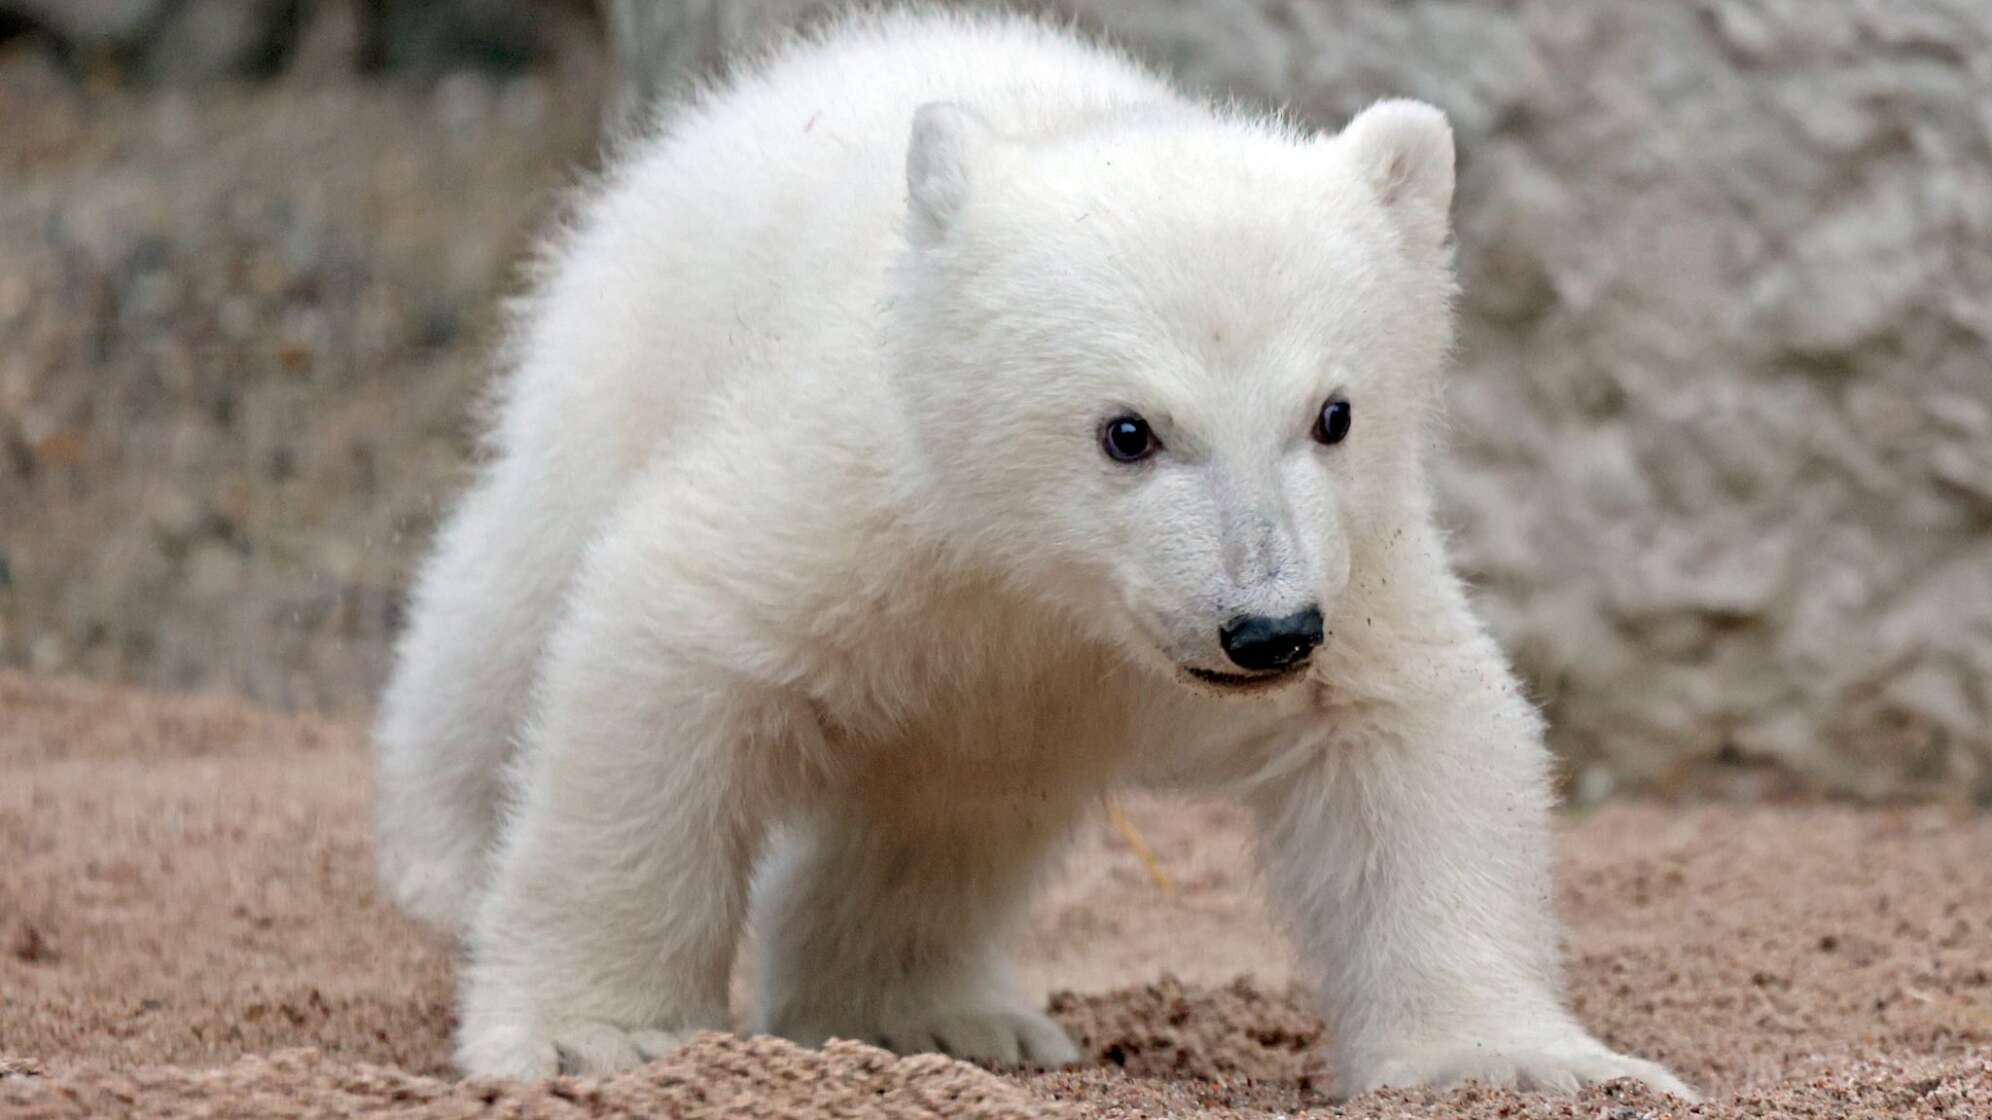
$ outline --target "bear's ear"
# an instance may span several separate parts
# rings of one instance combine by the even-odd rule
[[[1402,99],[1377,102],[1355,116],[1338,138],[1379,199],[1418,246],[1435,249],[1445,241],[1449,228],[1449,212],[1455,185],[1454,146],[1451,128],[1441,111],[1425,103]]]
[[[975,154],[991,139],[992,132],[986,120],[967,106],[951,102],[934,102],[920,106],[914,114],[907,156],[906,171],[911,237],[917,245],[937,241],[953,223],[968,198]]]

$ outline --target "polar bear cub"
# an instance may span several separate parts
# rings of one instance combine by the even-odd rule
[[[1598,1043],[1562,1007],[1548,876],[1546,758],[1537,719],[1449,570],[1426,476],[1434,403],[1450,343],[1452,135],[1433,108],[1385,101],[1327,137],[1187,99],[1132,62],[1051,27],[1010,17],[862,16],[786,51],[689,106],[618,165],[555,250],[526,316],[484,467],[426,565],[379,722],[381,871],[405,908],[466,938],[458,1060],[467,1073],[523,1077],[628,1067],[728,1021],[728,975],[752,901],[762,956],[751,1027],[814,1043],[836,1035],[1001,1062],[1068,1063],[1075,1046],[1012,980],[998,947],[1041,870],[1106,787],[1140,783],[1228,791],[1257,813],[1269,881],[1320,984],[1343,1091],[1476,1080],[1557,1089],[1624,1075],[1685,1094],[1674,1076]]]

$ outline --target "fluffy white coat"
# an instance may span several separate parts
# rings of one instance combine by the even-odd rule
[[[1257,812],[1270,888],[1319,979],[1343,1090],[1480,1080],[1560,1089],[1622,1075],[1685,1094],[1671,1074],[1595,1041],[1561,1006],[1546,840],[1547,762],[1537,718],[1449,571],[1423,463],[1450,335],[1452,135],[1432,108],[1383,102],[1331,137],[1194,103],[1127,59],[1033,21],[905,13],[856,19],[785,51],[689,106],[621,161],[555,250],[526,314],[483,469],[424,569],[379,726],[381,868],[406,909],[466,937],[459,1062],[468,1073],[528,1077],[630,1066],[728,1021],[728,976],[752,895],[763,954],[752,1027],[812,1043],[837,1035],[997,1061],[1069,1062],[1074,1046],[1010,979],[995,945],[1076,820],[1120,782],[1226,790]],[[1226,620],[1319,607],[1327,633],[1302,672],[1224,678]],[[1153,452],[1129,464],[1103,452],[1102,425],[1131,415],[1153,432]],[[1316,420],[1330,399],[1354,408],[1348,438],[1324,444]]]

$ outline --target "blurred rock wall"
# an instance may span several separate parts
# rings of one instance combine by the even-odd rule
[[[1982,0],[1687,0],[1666,4],[1342,0],[1054,0],[1200,88],[1281,104],[1331,128],[1375,96],[1413,94],[1445,107],[1459,132],[1463,350],[1453,389],[1447,513],[1484,605],[1543,701],[1580,797],[1629,786],[1763,793],[1795,788],[1877,796],[1927,792],[1992,800],[1992,5]],[[594,143],[595,98],[619,58],[626,88],[674,92],[728,49],[832,6],[821,0],[609,0],[608,26],[632,29],[609,56],[575,0],[0,0],[0,160],[0,662],[180,687],[227,687],[282,706],[363,706],[384,671],[401,583],[462,474],[473,397],[487,377],[497,309],[523,248]],[[360,78],[351,63],[368,57],[436,80]],[[514,56],[501,29],[530,8],[533,45]],[[275,81],[238,82],[271,48],[287,59]],[[101,83],[89,59],[121,60],[135,83]]]
[[[407,572],[466,475],[477,397],[488,380],[503,299],[520,287],[516,267],[597,143],[604,64],[592,18],[537,21],[546,48],[535,66],[493,70],[488,51],[461,57],[436,78],[356,73],[366,34],[349,5],[326,4],[279,77],[251,82],[193,70],[103,72],[106,57],[59,57],[35,33],[0,43],[0,664],[164,687],[235,691],[276,707],[352,711],[369,706],[385,670]]]
[[[1064,9],[1202,88],[1284,105],[1329,128],[1382,95],[1424,97],[1451,114],[1461,154],[1457,213],[1465,301],[1462,361],[1451,396],[1455,458],[1444,478],[1460,556],[1495,624],[1546,705],[1580,797],[1623,783],[1764,793],[1792,784],[1868,796],[1915,793],[1992,796],[1992,5],[1979,0],[1846,4],[1727,0],[1656,4],[1373,2],[1063,0]],[[736,5],[684,0],[705,41],[738,43],[827,4],[787,0]]]
[[[365,68],[440,72],[462,65],[513,71],[543,55],[544,39],[539,26],[558,5],[552,0],[0,0],[0,26],[38,32],[78,69],[110,69],[132,78],[181,84],[273,76],[291,65],[308,26],[334,8],[345,8],[359,31],[350,45],[353,60]],[[567,0],[568,8],[587,0]]]

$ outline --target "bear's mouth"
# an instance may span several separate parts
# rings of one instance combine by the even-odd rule
[[[1232,673],[1185,666],[1184,672],[1199,683],[1232,694],[1244,694],[1273,690],[1304,674],[1309,662],[1304,659],[1284,668],[1263,672]]]

